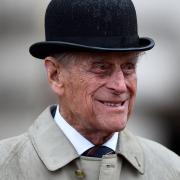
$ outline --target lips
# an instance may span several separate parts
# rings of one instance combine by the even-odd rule
[[[124,105],[126,101],[127,100],[115,102],[116,101],[104,101],[100,100],[98,101],[106,106],[111,107],[120,107]]]

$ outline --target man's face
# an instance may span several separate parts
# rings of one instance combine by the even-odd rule
[[[137,84],[136,72],[137,54],[133,53],[78,53],[74,55],[75,60],[68,66],[63,68],[62,71],[61,76],[63,76],[64,88],[62,95],[60,98],[60,110],[65,119],[80,132],[97,132],[112,133],[123,129],[126,125],[128,118],[133,106],[135,98],[136,90],[136,82]]]

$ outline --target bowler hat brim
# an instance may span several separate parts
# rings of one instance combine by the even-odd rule
[[[155,44],[153,40],[151,38],[143,37],[144,38],[139,38],[139,41],[138,46],[127,47],[110,47],[94,46],[82,44],[72,43],[60,41],[49,41],[39,42],[32,45],[31,46],[29,49],[30,54],[35,57],[41,59],[43,59],[54,54],[69,51],[81,51],[100,52],[124,52],[145,51],[149,50],[153,48]]]

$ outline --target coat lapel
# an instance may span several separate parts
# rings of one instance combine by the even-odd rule
[[[48,169],[48,170],[53,171],[54,171],[64,166],[69,163],[75,159],[79,156],[71,143],[65,136],[61,130],[59,128],[54,121],[52,116],[51,113],[56,106],[50,106],[52,107],[46,109],[38,118],[35,122],[30,128],[29,131],[29,135],[32,143],[36,151],[40,158]]]
[[[123,156],[129,163],[133,165],[133,167],[137,169],[141,174],[144,174],[145,169],[144,166],[145,162],[143,149],[142,148],[136,136],[134,135],[126,129],[125,130],[121,132],[119,136],[119,140],[117,148],[117,153]]]

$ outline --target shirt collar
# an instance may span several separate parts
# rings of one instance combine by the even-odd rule
[[[59,106],[57,106],[57,107],[54,119],[59,128],[62,130],[66,137],[67,137],[74,147],[79,155],[80,155],[84,152],[90,148],[94,146],[94,144],[93,144],[79,133],[79,132],[67,123],[67,122],[62,116],[59,112]],[[118,138],[118,132],[115,132],[112,137],[105,143],[103,145],[110,148],[115,151],[116,149]]]

